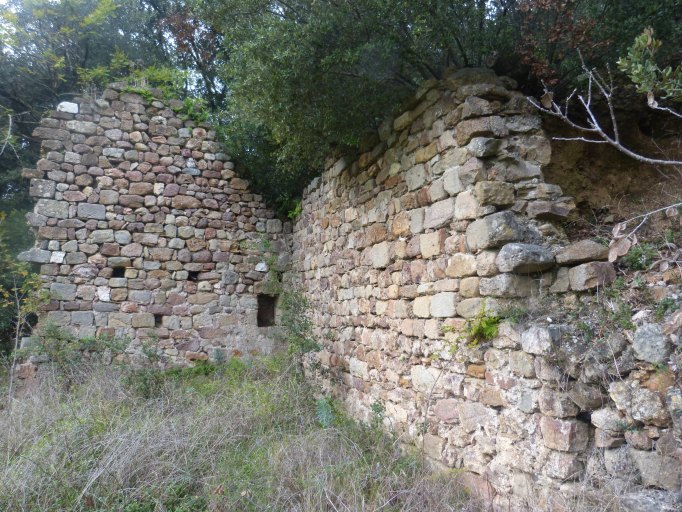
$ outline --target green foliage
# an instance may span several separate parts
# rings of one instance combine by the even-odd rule
[[[320,350],[320,346],[313,338],[311,314],[311,304],[299,285],[291,283],[284,288],[283,292],[280,296],[279,303],[282,312],[281,319],[281,331],[280,335],[281,339],[287,343],[289,348],[289,352],[294,355],[301,355],[308,352]]]
[[[678,306],[676,300],[670,297],[667,297],[657,302],[654,308],[654,313],[656,321],[661,321],[668,314],[676,310]]]
[[[657,254],[656,246],[649,242],[638,244],[632,247],[626,255],[621,258],[620,263],[631,270],[646,270],[653,262]]]
[[[650,95],[650,103],[654,102],[656,97],[677,102],[682,101],[682,66],[678,65],[673,68],[670,64],[661,68],[657,60],[657,53],[663,45],[661,41],[653,37],[655,31],[651,28],[647,28],[640,35],[635,38],[634,43],[628,50],[626,57],[621,57],[618,61],[618,66],[620,70],[627,74],[630,79],[636,86],[638,92]]]
[[[319,424],[324,428],[328,428],[332,426],[334,422],[335,418],[335,413],[333,400],[329,397],[324,397],[316,400],[316,417]]]
[[[476,316],[467,320],[463,329],[457,332],[457,336],[451,350],[456,351],[458,346],[465,344],[470,348],[474,348],[480,344],[491,340],[497,336],[500,322],[503,320],[503,317],[487,310],[484,304]],[[443,326],[443,332],[455,332],[451,326]]]

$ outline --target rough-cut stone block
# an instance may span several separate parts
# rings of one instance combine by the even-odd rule
[[[582,463],[575,454],[555,451],[551,451],[543,468],[543,472],[552,478],[559,479],[563,481],[578,479],[581,475],[584,467]]]
[[[482,210],[472,190],[468,190],[460,193],[456,197],[454,210],[455,218],[459,220],[470,219],[475,219],[481,216]]]
[[[17,258],[20,261],[30,262],[37,263],[49,263],[51,256],[51,252],[49,251],[36,248],[32,248],[28,250],[20,253]]]
[[[486,158],[494,156],[499,153],[503,146],[503,142],[501,139],[497,139],[484,137],[473,137],[467,146],[467,149],[471,155],[480,158]]]
[[[458,415],[457,407],[459,403],[456,399],[444,399],[436,402],[434,409],[434,413],[437,418],[441,421],[448,423],[452,423],[457,421],[459,416]]]
[[[651,424],[662,427],[669,426],[671,419],[662,396],[657,392],[641,387],[637,381],[615,381],[610,384],[609,389],[609,394],[618,409],[622,411],[635,420],[647,424]]]
[[[79,121],[73,120],[71,121],[67,121],[66,124],[67,129],[74,132],[86,135],[91,135],[95,134],[97,130],[97,126],[95,123],[88,121]]]
[[[443,240],[440,232],[437,232],[419,235],[419,247],[423,258],[430,258],[441,254],[443,250]]]
[[[412,386],[414,390],[424,393],[431,393],[436,385],[438,377],[440,373],[439,369],[419,365],[410,367],[410,371]]]
[[[457,409],[461,427],[467,432],[473,432],[480,429],[489,429],[497,424],[497,412],[491,408],[475,402],[465,402],[458,405]]]
[[[77,209],[77,213],[78,217],[88,219],[105,220],[106,216],[106,206],[99,204],[79,203]]]
[[[504,211],[486,216],[473,222],[467,227],[466,234],[466,240],[469,247],[472,251],[502,246],[506,243],[518,241],[522,239],[524,235],[524,228],[513,213],[508,211]]]
[[[369,380],[369,374],[368,363],[353,357],[349,361],[349,368],[350,374],[354,376],[365,380]]]
[[[387,267],[390,263],[390,255],[389,246],[388,242],[381,242],[381,243],[374,245],[371,249],[370,253],[371,263],[374,268],[383,268]]]
[[[606,260],[608,256],[608,247],[592,240],[583,240],[572,244],[558,251],[556,255],[556,260],[559,265],[572,265],[591,261]]]
[[[432,229],[442,227],[450,223],[452,220],[455,210],[455,201],[452,197],[433,204],[425,210],[424,227],[427,229]]]
[[[415,298],[413,304],[413,313],[416,317],[423,318],[430,318],[430,310],[431,296],[421,296]]]
[[[556,340],[555,332],[547,328],[539,326],[532,326],[521,334],[521,344],[524,351],[531,354],[542,355],[547,355],[553,350]]]
[[[428,175],[423,165],[419,164],[421,165],[416,165],[405,172],[404,176],[409,190],[411,191],[419,189],[426,183]]]
[[[72,284],[60,283],[52,283],[50,286],[50,294],[53,299],[57,300],[66,301],[70,301],[75,300],[76,296],[77,289],[76,285]]]
[[[201,201],[191,196],[178,195],[172,198],[171,207],[179,209],[195,209],[201,207]]]
[[[554,257],[550,250],[544,247],[536,245],[519,243],[513,243],[504,245],[496,257],[496,266],[500,272],[529,273],[541,272],[554,266]]]
[[[475,118],[462,121],[458,124],[455,130],[455,135],[458,145],[463,146],[467,145],[473,137],[502,137],[509,134],[503,119],[498,116],[487,117]]]
[[[616,276],[615,271],[612,264],[608,262],[589,262],[569,269],[569,281],[572,290],[581,291],[598,287],[602,287],[611,283],[615,280]]]
[[[513,204],[515,200],[514,187],[512,184],[496,181],[480,181],[475,184],[474,192],[478,201],[481,206],[507,206]]]
[[[49,217],[63,219],[68,218],[69,212],[69,204],[64,201],[58,201],[50,199],[41,199],[38,200],[34,209],[35,213]]]
[[[450,292],[441,292],[443,293],[438,293],[431,297],[431,302],[430,306],[431,316],[442,318],[451,317],[455,316],[457,300],[457,296],[456,293]]]
[[[56,183],[50,180],[36,179],[32,179],[30,182],[29,194],[33,197],[44,198],[53,198],[55,194],[56,188]]]
[[[448,265],[446,268],[445,272],[448,277],[463,277],[476,275],[476,257],[467,253],[456,253],[448,261]]]
[[[488,278],[481,278],[479,286],[481,295],[486,296],[510,298],[519,297],[528,297],[537,292],[538,284],[533,278],[525,276],[513,274],[500,274],[496,276]]]
[[[651,486],[665,489],[671,491],[679,492],[682,481],[682,465],[676,458],[663,456],[655,452],[630,449],[629,454],[635,465],[639,470],[642,480],[643,486]]]
[[[548,416],[563,418],[576,416],[579,411],[578,407],[572,402],[567,393],[553,389],[546,385],[540,391],[538,400],[541,413]]]
[[[579,452],[586,448],[589,438],[589,428],[586,423],[576,420],[567,420],[552,418],[544,415],[540,420],[540,429],[542,434],[543,442],[548,448],[564,452]]]

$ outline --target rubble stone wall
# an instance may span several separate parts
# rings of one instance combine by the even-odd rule
[[[466,332],[495,316],[511,319],[530,304],[550,305],[548,317],[563,318],[563,309],[571,309],[617,277],[605,246],[588,239],[569,244],[559,224],[574,207],[558,186],[544,182],[542,170],[552,153],[539,116],[509,80],[485,70],[461,70],[440,83],[425,83],[406,112],[381,127],[375,146],[354,160],[336,160],[305,192],[301,217],[294,226],[293,257],[313,308],[317,339],[325,346],[309,369],[361,420],[380,413],[386,427],[406,441],[417,441],[437,467],[465,469],[467,483],[502,510],[560,510],[565,496],[584,492],[588,474],[621,484],[626,480],[672,491],[680,488],[680,455],[653,450],[655,436],[671,439],[673,402],[680,404],[680,391],[673,386],[647,389],[631,370],[650,361],[644,348],[655,338],[662,349],[653,358],[663,361],[670,352],[670,340],[649,323],[638,330],[643,341],[633,348],[622,335],[606,343],[607,357],[600,360],[587,358],[593,348],[571,344],[571,326],[546,317],[526,323],[503,319],[491,339],[474,339]]]
[[[40,272],[52,299],[41,322],[53,322],[80,337],[106,334],[132,339],[130,350],[149,341],[171,362],[270,352],[273,346],[272,327],[258,325],[258,299],[275,253],[287,254],[285,230],[292,231],[267,209],[261,197],[249,191],[247,182],[235,175],[234,168],[208,125],[199,125],[181,115],[182,101],[161,99],[160,90],[141,95],[114,84],[97,99],[80,98],[60,104],[33,132],[42,142],[43,157],[34,169],[25,169],[24,176],[31,178],[30,193],[38,201],[28,220],[38,233],[36,247],[19,258],[41,264]]]

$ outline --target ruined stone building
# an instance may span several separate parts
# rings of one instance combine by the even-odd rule
[[[312,319],[319,344],[317,377],[359,419],[368,419],[376,403],[383,409],[385,426],[405,440],[418,442],[435,466],[464,469],[468,484],[502,510],[523,510],[525,502],[581,492],[589,474],[621,479],[627,466],[643,484],[670,491],[681,488],[680,453],[651,448],[680,441],[682,393],[675,385],[652,385],[644,366],[665,363],[674,346],[658,325],[645,323],[629,338],[615,335],[600,346],[601,356],[574,342],[564,311],[588,300],[617,277],[604,245],[592,240],[568,240],[561,224],[575,205],[559,186],[544,182],[543,171],[553,151],[538,115],[512,81],[485,70],[461,70],[438,82],[425,82],[403,114],[381,126],[375,146],[355,160],[339,159],[305,189],[300,218],[293,224],[279,220],[239,176],[210,128],[179,117],[175,100],[152,99],[112,85],[100,98],[79,98],[63,103],[35,129],[45,153],[34,170],[26,171],[37,205],[28,220],[39,236],[35,247],[21,257],[36,263],[53,298],[41,321],[52,321],[82,336],[107,334],[130,339],[129,353],[150,344],[172,363],[269,353],[273,349],[278,300],[270,285],[284,269],[299,279],[312,307]],[[473,339],[465,333],[478,321],[503,316],[492,339]],[[514,323],[513,312],[540,304],[550,312]]]

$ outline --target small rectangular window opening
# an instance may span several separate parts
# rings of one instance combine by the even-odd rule
[[[125,277],[125,267],[115,267],[113,268],[112,277],[115,278],[121,278]]]
[[[162,327],[162,323],[163,315],[161,314],[154,314],[154,323],[156,328],[158,328]]]
[[[195,282],[198,280],[199,272],[200,271],[188,271],[188,281]]]
[[[269,295],[260,294],[257,297],[258,312],[257,310],[257,326],[262,327],[275,326],[276,306],[278,297]]]

